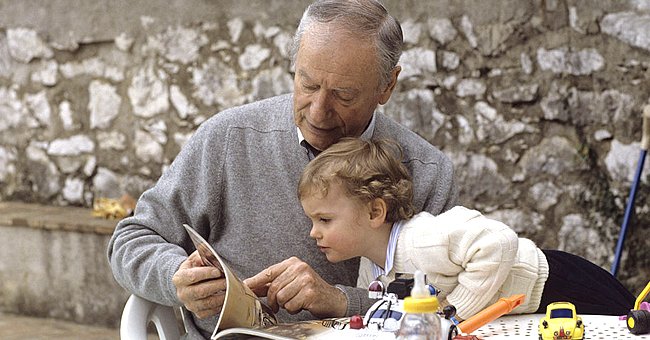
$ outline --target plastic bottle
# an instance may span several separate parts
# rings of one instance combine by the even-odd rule
[[[399,329],[397,333],[397,339],[402,340],[442,340],[441,329],[441,323],[439,315],[437,313],[439,304],[436,296],[432,296],[425,284],[424,279],[424,273],[419,270],[415,272],[414,285],[411,291],[411,296],[404,298],[404,310],[406,314],[403,318]]]

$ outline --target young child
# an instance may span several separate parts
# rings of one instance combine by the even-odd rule
[[[407,169],[400,161],[402,157],[400,146],[389,140],[372,141],[350,138],[346,138],[328,148],[307,165],[299,182],[298,195],[305,212],[312,222],[310,235],[331,263],[362,256],[358,287],[366,288],[372,280],[379,279],[386,285],[395,278],[396,273],[413,273],[417,269],[425,271],[428,283],[440,290],[439,298],[443,305],[451,304],[456,307],[458,317],[465,319],[475,314],[498,299],[516,294],[526,294],[525,302],[511,313],[544,313],[548,303],[559,301],[571,301],[580,314],[624,315],[634,305],[635,297],[608,272],[583,258],[562,251],[541,250],[530,240],[518,237],[512,229],[503,223],[487,218],[477,211],[458,206],[436,216],[423,211],[414,215],[412,183]]]

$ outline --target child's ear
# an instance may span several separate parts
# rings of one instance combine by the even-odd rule
[[[379,227],[384,223],[386,219],[387,209],[387,205],[384,200],[380,198],[376,198],[369,203],[370,207],[370,220],[373,227]]]

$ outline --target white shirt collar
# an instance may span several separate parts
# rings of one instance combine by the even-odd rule
[[[375,124],[375,113],[373,113],[371,120],[366,129],[361,135],[360,138],[364,140],[370,140],[374,132]],[[306,140],[305,139],[300,129],[296,126],[299,144],[302,145],[302,141]]]
[[[376,279],[383,275],[385,275],[391,271],[393,266],[394,259],[398,236],[404,221],[398,221],[393,224],[389,238],[386,253],[386,261],[383,268],[371,261],[372,265],[372,271],[375,278]]]

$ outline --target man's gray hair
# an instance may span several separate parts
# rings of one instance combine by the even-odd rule
[[[377,48],[379,73],[381,86],[387,85],[390,80],[391,72],[397,64],[401,55],[403,46],[403,37],[401,27],[398,21],[388,13],[385,7],[379,2],[375,0],[318,0],[308,6],[303,14],[293,39],[291,53],[292,65],[295,65],[296,58],[302,37],[313,23],[335,23],[342,29],[359,37],[366,37],[373,39]]]

